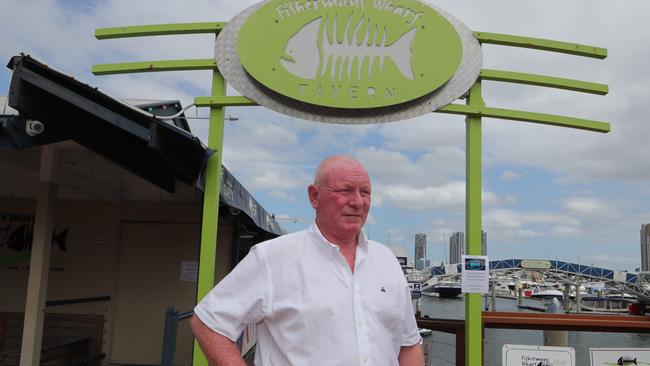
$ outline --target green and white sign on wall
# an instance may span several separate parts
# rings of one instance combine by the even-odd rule
[[[458,69],[462,55],[462,45],[458,33],[449,21],[430,7],[418,1],[402,1],[397,5],[388,0],[362,0],[332,1],[320,0],[289,1],[275,0],[267,3],[252,14],[240,29],[237,41],[237,53],[244,68],[250,75],[269,89],[294,99],[317,105],[339,108],[372,108],[398,104],[426,95],[448,81]]]
[[[344,123],[363,123],[405,119],[430,112],[453,101],[467,92],[478,76],[482,62],[480,47],[471,32],[455,18],[441,10],[418,0],[267,0],[245,10],[228,23],[219,36],[215,57],[225,78],[244,95],[271,109],[306,119]]]

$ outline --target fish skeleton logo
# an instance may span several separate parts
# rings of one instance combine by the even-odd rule
[[[343,109],[368,109],[391,106],[411,101],[429,94],[446,84],[456,73],[463,57],[463,43],[454,25],[431,6],[417,0],[268,0],[253,9],[243,21],[237,33],[236,51],[240,64],[250,77],[266,88],[285,97],[312,105]]]
[[[355,77],[360,80],[363,63],[369,64],[367,77],[371,77],[374,59],[378,59],[380,72],[386,58],[390,58],[395,64],[402,75],[410,80],[414,79],[413,70],[411,62],[412,56],[411,44],[416,34],[416,28],[412,28],[403,34],[398,40],[391,44],[387,44],[388,32],[384,26],[382,39],[380,39],[379,25],[374,24],[374,39],[370,38],[372,27],[370,18],[365,18],[366,25],[365,32],[361,33],[361,27],[364,22],[364,16],[358,21],[352,33],[352,37],[344,37],[343,41],[338,41],[326,31],[321,23],[327,24],[327,18],[324,23],[322,17],[318,17],[303,27],[292,37],[288,40],[284,55],[282,55],[280,62],[289,73],[307,79],[314,79],[325,76],[327,72],[326,64],[329,60],[332,81],[338,76],[342,79]],[[346,22],[344,35],[348,35],[352,21],[352,14]],[[338,28],[338,16],[334,15],[333,30]],[[355,75],[351,70],[356,62]],[[343,68],[347,63],[347,72]]]

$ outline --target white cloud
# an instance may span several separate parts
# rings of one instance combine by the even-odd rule
[[[310,178],[302,173],[293,171],[290,167],[275,165],[277,166],[269,167],[259,166],[254,173],[250,171],[243,172],[243,174],[249,175],[247,180],[251,189],[272,190],[285,190],[305,187],[305,192]]]
[[[640,266],[640,261],[639,257],[635,257],[612,255],[596,254],[598,255],[593,255],[585,256],[581,258],[581,262],[587,264],[603,268],[615,270],[625,270],[632,271]]]
[[[499,179],[503,180],[510,181],[517,179],[521,176],[520,174],[510,170],[507,170],[499,176]]]
[[[368,215],[366,221],[366,225],[374,225],[378,224],[378,221],[374,214],[373,214],[371,210]]]
[[[514,204],[518,202],[518,200],[517,196],[509,194],[507,195],[506,195],[504,199],[506,203],[510,204]]]
[[[582,236],[582,232],[581,228],[577,227],[567,226],[555,226],[550,231],[550,235],[554,237],[565,238],[578,238]]]
[[[432,152],[447,148],[456,148],[463,145],[465,140],[465,127],[461,118],[438,114],[430,114],[406,121],[392,123],[382,126],[379,132],[383,137],[388,148],[395,150]]]
[[[491,209],[486,212],[484,216],[485,225],[491,229],[518,229],[528,225],[537,225],[558,224],[570,226],[580,226],[580,222],[571,216],[549,212],[518,212],[513,210],[503,209]]]
[[[273,190],[269,190],[267,193],[268,196],[274,198],[281,200],[295,203],[297,200],[295,197],[288,194],[284,191]]]
[[[374,182],[385,184],[406,184],[421,187],[431,185],[439,185],[457,177],[464,178],[465,170],[465,154],[459,147],[449,147],[430,152],[409,155],[405,152],[371,146],[355,148],[354,154],[365,165]]]
[[[542,236],[544,235],[540,233],[532,230],[523,229],[525,230],[505,230],[500,233],[503,240],[509,242],[516,242]],[[492,233],[492,231],[489,232]]]
[[[396,257],[406,257],[407,255],[406,251],[403,245],[388,245],[388,247]]]
[[[573,197],[567,199],[564,204],[567,210],[583,217],[600,218],[606,218],[610,219],[623,217],[617,208],[598,199],[587,197]]]
[[[407,235],[400,229],[396,228],[388,228],[385,233],[387,238],[388,238],[388,245],[394,245],[398,243],[402,243],[407,241],[408,239]]]
[[[393,185],[379,186],[374,189],[373,194],[378,199],[378,205],[389,204],[404,210],[448,209],[456,210],[460,210],[464,207],[465,197],[465,182],[452,182],[439,186],[416,187],[405,185]],[[492,192],[483,192],[483,201],[485,204],[498,202],[498,197]]]

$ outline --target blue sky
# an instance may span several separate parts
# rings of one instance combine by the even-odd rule
[[[484,46],[484,68],[544,74],[609,84],[611,92],[606,97],[532,87],[485,82],[484,95],[488,106],[544,112],[612,122],[612,133],[602,134],[486,118],[483,139],[483,227],[488,232],[489,254],[492,259],[523,258],[562,259],[611,268],[633,270],[640,265],[639,231],[641,224],[650,222],[649,121],[644,112],[649,101],[647,61],[650,57],[650,26],[644,16],[650,13],[650,2],[643,0],[598,1],[590,0],[527,2],[516,0],[443,0],[430,2],[460,19],[472,30],[546,38],[609,48],[609,58],[600,60],[495,46]],[[366,164],[374,183],[373,206],[366,228],[372,238],[403,249],[412,257],[414,234],[422,232],[428,236],[430,258],[437,263],[448,257],[448,236],[455,231],[464,231],[465,130],[463,117],[432,113],[412,120],[379,125],[343,126],[303,121],[258,108],[230,108],[226,111],[240,120],[226,123],[224,163],[270,212],[279,217],[296,218],[298,222],[280,221],[288,231],[300,230],[313,220],[313,212],[306,199],[306,187],[320,158],[331,154],[347,152]],[[226,21],[255,1],[130,1],[122,0],[88,1],[4,0],[0,6],[0,59],[5,65],[11,56],[24,52],[118,98],[157,99],[180,99],[185,106],[196,96],[209,95],[210,75],[205,72],[182,72],[159,74],[95,77],[89,72],[93,63],[212,57],[214,39],[205,35],[95,41],[94,28],[102,27],[183,22]],[[0,69],[0,96],[7,93],[11,70]],[[205,139],[207,128],[204,119],[190,122],[194,133]],[[205,117],[206,109],[189,112]]]

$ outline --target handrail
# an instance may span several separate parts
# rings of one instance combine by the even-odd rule
[[[161,366],[170,366],[174,365],[176,346],[176,340],[178,329],[178,322],[190,317],[194,314],[193,310],[181,313],[177,312],[174,306],[172,306],[167,308],[165,315],[165,320],[163,336],[163,341],[161,359]]]
[[[483,323],[486,328],[554,330],[601,332],[642,333],[650,333],[650,316],[602,315],[547,313],[509,312],[503,312],[485,311],[483,314]]]
[[[77,304],[95,302],[106,302],[111,300],[111,296],[107,295],[106,296],[92,297],[82,298],[68,299],[58,300],[46,301],[45,306],[46,307],[59,306],[73,304]]]
[[[463,320],[452,319],[432,318],[426,316],[421,318],[419,316],[416,320],[418,327],[445,333],[455,334],[455,354],[456,364],[461,366],[465,364],[465,321]]]

